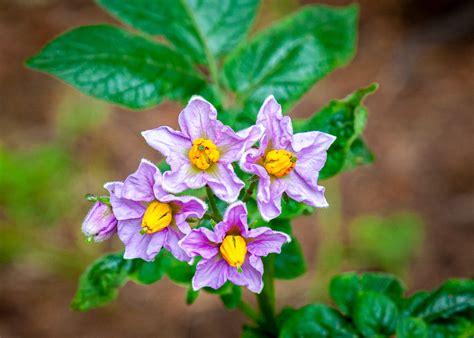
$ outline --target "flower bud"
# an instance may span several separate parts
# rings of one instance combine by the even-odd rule
[[[117,228],[117,220],[114,215],[110,206],[102,202],[97,201],[90,210],[85,219],[82,225],[82,231],[88,238],[93,240],[97,242],[103,241],[109,238],[116,232]]]

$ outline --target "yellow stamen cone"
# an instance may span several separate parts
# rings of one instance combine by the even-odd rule
[[[296,164],[297,158],[293,153],[285,150],[270,150],[265,157],[264,162],[264,166],[267,172],[271,175],[278,177],[283,177],[289,174],[294,168]]]
[[[146,210],[142,220],[142,227],[141,234],[151,234],[160,231],[169,226],[172,220],[172,209],[168,204],[159,202],[160,201],[154,201],[149,204]]]
[[[222,256],[230,266],[235,267],[241,272],[241,267],[244,263],[247,251],[247,247],[245,239],[239,235],[227,235],[220,246],[220,252]]]
[[[219,159],[220,155],[219,151],[216,146],[211,140],[200,138],[193,140],[193,145],[191,149],[188,154],[189,159],[193,165],[202,170],[206,170],[210,167],[212,163],[216,163]]]

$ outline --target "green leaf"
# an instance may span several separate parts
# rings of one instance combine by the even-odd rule
[[[199,290],[197,291],[195,291],[191,288],[193,287],[189,287],[186,294],[186,302],[188,305],[192,305],[195,302],[199,295]]]
[[[296,201],[292,199],[288,199],[287,201],[284,200],[282,204],[282,210],[281,215],[278,217],[281,218],[293,219],[301,215],[308,215],[312,213],[314,209],[314,208],[304,203],[301,203]]]
[[[243,338],[269,338],[267,334],[262,330],[258,328],[252,327],[245,325],[244,326],[240,337]]]
[[[80,278],[78,289],[71,304],[72,309],[80,311],[86,311],[93,308],[105,305],[115,299],[118,293],[118,289],[126,283],[128,274],[134,263],[132,260],[125,260],[122,253],[118,253],[105,256],[97,260],[92,265],[91,264]]]
[[[474,321],[459,317],[456,317],[451,319],[438,321],[428,325],[428,338],[472,338],[474,335]]]
[[[300,276],[306,272],[306,262],[301,247],[297,238],[292,235],[290,219],[282,218],[278,218],[271,221],[269,225],[274,230],[283,232],[291,236],[291,242],[285,243],[282,247],[281,253],[275,255],[275,277],[281,279],[293,279]],[[261,225],[266,226],[266,223]]]
[[[354,54],[356,46],[358,7],[354,5],[346,7],[332,7],[320,5],[306,7],[298,12],[293,14],[260,33],[252,40],[227,58],[223,67],[223,75],[224,81],[232,91],[236,92],[236,101],[244,106],[244,112],[248,117],[249,123],[256,116],[258,109],[268,95],[273,94],[285,110],[292,105],[319,80],[337,67],[347,64]]]
[[[359,299],[359,294],[368,291],[382,294],[390,298],[396,304],[400,302],[404,289],[400,281],[394,277],[390,275],[379,273],[367,273],[363,274],[359,277],[356,273],[346,273],[336,276],[331,280],[329,288],[330,296],[338,306],[344,314],[349,314],[353,313],[355,302]]]
[[[169,259],[166,251],[162,250],[155,258],[152,262],[148,262],[141,259],[135,259],[132,271],[130,273],[130,278],[136,282],[147,285],[154,283],[162,278],[166,272],[168,268],[169,264]]]
[[[300,245],[295,236],[291,236],[291,242],[285,243],[282,247],[281,253],[275,256],[275,277],[279,279],[293,279],[302,275],[306,272],[306,265],[303,253]]]
[[[214,0],[206,1],[184,0],[163,0],[159,1],[141,0],[128,1],[118,0],[98,0],[98,3],[112,14],[129,25],[151,35],[160,35],[166,37],[180,52],[190,56],[197,62],[207,63],[205,54],[209,53],[214,56],[221,56],[235,47],[246,35],[255,17],[257,8],[259,4],[259,0]]]
[[[454,279],[446,282],[439,289],[434,292],[421,303],[414,312],[413,315],[425,319],[425,321],[432,321],[441,318],[448,318],[457,313],[474,308],[474,280],[458,280]]]
[[[351,313],[354,304],[360,289],[360,281],[359,276],[355,273],[346,273],[337,276],[333,278],[330,282],[329,291],[331,297],[337,305],[341,311],[343,313],[347,315]]]
[[[312,304],[303,307],[292,314],[290,316],[284,323],[280,333],[280,338],[291,338],[295,337],[302,338],[309,337],[357,337],[357,334],[351,324],[340,314],[335,310],[324,305]]]
[[[174,256],[169,255],[169,265],[167,271],[168,276],[173,282],[181,284],[190,285],[195,272],[195,265],[189,265],[188,263],[180,261],[173,257]]]
[[[236,309],[238,306],[241,300],[242,292],[241,287],[236,285],[232,285],[232,286],[229,293],[227,293],[220,295],[220,297],[222,301],[226,308],[231,309]]]
[[[307,120],[293,120],[294,132],[320,131],[328,133],[337,137],[335,141],[328,150],[328,155],[326,163],[321,172],[319,178],[324,179],[333,176],[343,170],[351,169],[360,164],[365,164],[373,162],[373,156],[367,148],[361,137],[366,124],[368,111],[362,104],[362,102],[366,96],[376,91],[378,85],[374,83],[367,87],[358,90],[341,100],[333,100],[326,106]]]
[[[27,64],[30,68],[48,73],[61,79],[85,93],[94,97],[131,108],[146,108],[157,104],[164,99],[185,100],[190,96],[204,88],[205,83],[201,76],[193,69],[191,64],[180,54],[164,45],[127,32],[119,28],[105,25],[79,27],[60,36],[48,44],[35,56],[28,60]]]
[[[424,302],[430,297],[431,293],[426,291],[419,291],[408,298],[403,300],[401,304],[402,312],[403,314],[408,315],[412,315],[417,312],[420,307],[423,306]]]
[[[354,169],[359,166],[372,164],[376,160],[373,154],[367,147],[364,140],[360,136],[353,141],[350,147],[348,152],[347,152],[342,171],[349,171]]]
[[[388,297],[383,294],[377,293],[370,291],[360,293],[355,303],[353,316],[355,325],[364,336],[370,337],[380,335],[390,336],[394,333],[397,325],[398,310],[394,302]]]
[[[428,329],[426,323],[422,319],[418,318],[404,318],[399,321],[397,328],[396,334],[397,338],[428,338]]]
[[[405,289],[399,280],[393,276],[387,274],[379,273],[364,273],[361,277],[361,290],[366,291],[371,291],[381,293],[387,296],[396,303],[400,301]]]

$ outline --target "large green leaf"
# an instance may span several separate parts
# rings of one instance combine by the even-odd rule
[[[115,299],[118,293],[118,289],[126,283],[128,274],[132,268],[134,263],[132,260],[125,260],[122,253],[118,253],[105,256],[95,261],[84,273],[80,278],[79,286],[71,305],[72,308],[79,311],[85,311],[95,307],[104,305]]]
[[[474,280],[450,280],[443,284],[440,288],[424,299],[413,312],[414,315],[429,321],[435,320],[439,318],[448,318],[457,313],[474,308]]]
[[[394,302],[388,297],[383,294],[370,291],[366,291],[359,294],[359,295],[355,303],[353,316],[355,325],[364,336],[369,337],[380,335],[390,336],[394,333],[397,325],[398,315],[398,310]]]
[[[183,56],[164,45],[127,32],[119,28],[106,25],[80,27],[67,32],[46,45],[38,54],[27,61],[27,65],[31,68],[51,74],[65,81],[88,95],[131,108],[144,108],[152,106],[166,99],[185,100],[205,87],[205,82],[192,66]]]
[[[312,304],[303,307],[300,309],[292,313],[289,318],[285,321],[280,332],[280,338],[333,337],[357,337],[357,334],[349,321],[348,321],[339,313],[335,310],[324,305],[316,304]]]
[[[196,265],[191,265],[185,262],[180,261],[175,258],[169,254],[170,258],[169,259],[169,264],[167,270],[167,275],[173,282],[182,284],[186,285],[190,285],[195,271]]]
[[[306,120],[293,120],[295,132],[320,131],[328,133],[337,137],[335,141],[328,150],[328,155],[326,163],[320,174],[320,178],[323,179],[333,176],[343,170],[351,169],[361,164],[367,164],[373,162],[373,156],[366,147],[361,137],[366,124],[368,111],[366,107],[362,106],[362,102],[366,96],[374,92],[379,85],[373,84],[365,88],[362,88],[354,92],[342,100],[334,100],[310,118]]]
[[[456,317],[451,319],[439,321],[429,325],[428,328],[428,338],[470,338],[474,337],[474,321],[459,317]]]
[[[306,265],[304,257],[302,251],[301,247],[295,236],[291,236],[291,243],[286,243],[282,246],[282,250],[280,254],[276,255],[275,260],[275,277],[281,279],[293,279],[302,275],[306,272]]]
[[[207,63],[208,53],[215,57],[220,56],[234,48],[246,35],[255,17],[257,8],[259,4],[259,0],[136,0],[132,1],[114,0],[97,0],[100,5],[115,16],[131,26],[149,34],[164,36],[181,52],[189,56],[199,63]]]
[[[244,111],[250,122],[255,116],[259,107],[268,95],[273,94],[285,109],[293,104],[320,79],[336,68],[347,63],[353,56],[356,46],[358,7],[354,5],[340,8],[321,5],[308,6],[257,35],[254,39],[227,58],[225,62],[223,75],[224,81],[231,90],[236,92],[236,101],[244,106]]]
[[[170,259],[166,251],[162,250],[155,258],[153,261],[149,262],[139,259],[134,260],[134,264],[133,268],[130,272],[130,278],[134,280],[135,282],[143,284],[150,284],[154,283],[162,278],[166,272],[170,263]]]
[[[379,273],[363,273],[360,277],[355,273],[345,273],[335,277],[331,280],[329,289],[331,298],[332,298],[344,314],[350,314],[354,312],[355,303],[358,299],[360,294],[366,292],[372,292],[381,294],[388,297],[396,304],[400,302],[404,289],[404,288],[400,281],[394,277],[390,275]]]
[[[347,315],[351,313],[356,299],[358,294],[360,290],[360,281],[359,276],[355,273],[345,273],[335,277],[330,281],[329,292],[331,297],[337,305],[342,312]]]
[[[221,294],[220,297],[222,301],[226,308],[231,309],[236,309],[240,303],[241,301],[242,296],[242,292],[241,287],[236,285],[232,285],[229,289],[228,293]]]
[[[426,323],[422,319],[418,318],[412,318],[406,317],[408,318],[402,318],[398,323],[396,333],[396,338],[428,338],[428,329]]]
[[[291,242],[285,243],[282,247],[281,253],[276,255],[275,260],[275,277],[281,279],[293,279],[300,276],[306,272],[306,262],[300,245],[296,237],[292,235],[291,228],[291,222],[289,219],[281,218],[270,221],[271,228],[275,230],[284,232],[291,236]]]

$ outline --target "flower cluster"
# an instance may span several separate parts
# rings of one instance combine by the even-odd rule
[[[284,193],[290,198],[316,207],[324,207],[328,205],[324,196],[324,188],[317,184],[318,175],[326,160],[327,150],[336,137],[320,132],[293,133],[290,117],[282,115],[281,107],[273,96],[267,97],[258,114],[256,124],[237,133],[217,119],[217,110],[203,98],[194,96],[179,116],[180,131],[164,126],[142,132],[146,142],[164,156],[171,169],[162,174],[156,165],[146,160],[142,160],[137,170],[122,182],[108,182],[104,187],[108,190],[110,203],[96,202],[83,223],[83,233],[97,241],[102,241],[116,233],[125,246],[124,259],[140,258],[147,261],[153,260],[163,247],[179,260],[192,263],[195,257],[200,257],[192,283],[195,290],[206,286],[217,289],[228,280],[237,285],[245,286],[253,292],[259,293],[262,289],[263,264],[261,258],[271,253],[280,253],[283,244],[290,241],[290,236],[267,227],[249,228],[246,204],[237,200],[245,185],[234,170],[234,163],[238,162],[242,171],[254,175],[254,180],[258,180],[256,199],[261,218],[267,222],[281,215],[281,199]],[[212,230],[200,225],[208,209],[206,203],[196,197],[176,194],[208,186],[220,200],[229,203],[223,218],[218,220]],[[190,220],[195,220],[195,226],[191,227]]]

